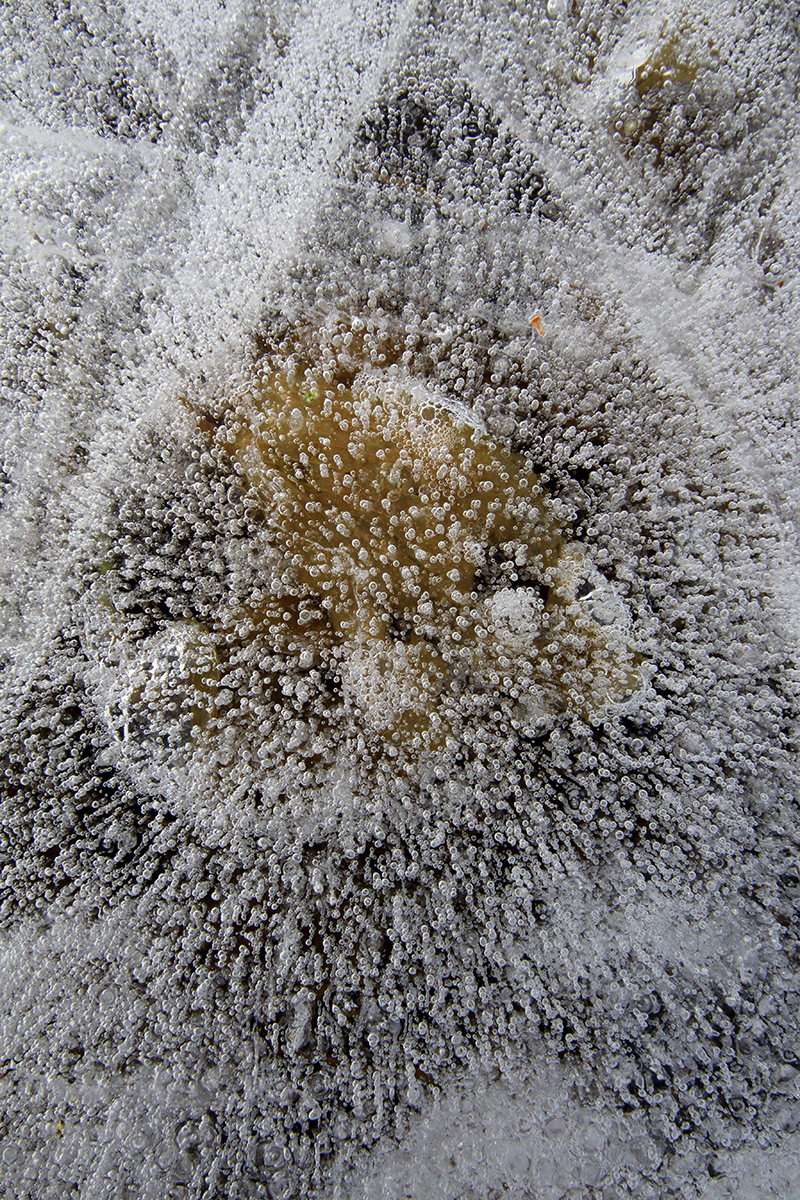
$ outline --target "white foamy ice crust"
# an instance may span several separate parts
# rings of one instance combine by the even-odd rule
[[[549,585],[560,598],[566,618],[585,625],[586,619],[600,627],[610,660],[626,658],[631,643],[632,627],[630,612],[614,586],[589,562],[581,546],[575,545],[564,549],[555,570],[548,575]],[[506,654],[517,670],[530,659],[531,647],[541,637],[544,606],[540,588],[532,587],[499,588],[483,605],[496,642],[498,656]],[[522,723],[521,728],[541,729],[553,714],[553,693],[532,683],[518,702],[517,713]],[[621,694],[618,680],[613,683],[610,679],[604,695],[601,685],[595,699],[598,713],[630,700],[634,687],[625,695]]]
[[[398,1160],[378,1161],[368,1194],[446,1195],[501,1187],[633,1197],[793,1194],[797,1179],[796,768],[797,256],[797,20],[782,4],[671,6],[655,21],[650,7],[550,4],[440,7],[436,26],[409,19],[376,55],[365,10],[313,6],[284,69],[271,49],[221,63],[233,97],[226,134],[196,107],[175,105],[175,78],[192,69],[220,108],[200,11],[183,25],[173,70],[167,51],[174,18],[148,5],[143,33],[158,40],[158,111],[143,83],[152,75],[152,43],[130,36],[135,10],[61,9],[8,5],[2,16],[6,114],[17,128],[1,162],[9,210],[3,274],[4,540],[3,619],[11,630],[2,680],[3,1087],[2,1170],[15,1197],[36,1200],[72,1193],[177,1200],[194,1188],[222,1197],[330,1192],[333,1156],[399,1143]],[[655,677],[640,714],[517,734],[489,704],[476,756],[411,791],[392,775],[366,783],[343,753],[323,797],[335,818],[301,838],[269,823],[248,791],[222,798],[239,816],[213,840],[210,826],[180,821],[180,790],[138,785],[107,735],[123,709],[130,739],[138,686],[157,676],[172,695],[193,654],[187,628],[146,632],[98,703],[71,604],[82,577],[64,557],[69,531],[95,530],[102,446],[88,451],[87,416],[108,404],[122,415],[107,444],[115,449],[160,388],[170,403],[179,385],[165,362],[243,370],[250,320],[266,295],[293,314],[328,305],[400,312],[410,328],[455,330],[432,369],[459,395],[473,390],[509,436],[522,429],[575,513],[588,507],[584,538],[621,602],[653,629]],[[395,140],[345,216],[341,242],[308,236],[293,221],[325,187],[331,162],[379,93]],[[507,154],[475,134],[486,114],[529,153],[549,187],[557,215],[525,214],[500,178]],[[478,352],[484,330],[501,331],[504,360],[524,360],[526,378],[495,394]],[[500,595],[488,602],[512,650],[536,618],[535,598]],[[569,1090],[548,1092],[532,1130],[521,1128],[541,1091],[538,1053],[576,1062]],[[314,286],[261,271],[283,238],[307,259]],[[157,589],[180,563],[148,546],[142,580]],[[242,534],[222,505],[197,540],[231,542]],[[527,1055],[534,1082],[506,1100],[513,1047]],[[127,531],[133,551],[155,539],[157,502]],[[445,1088],[436,1113],[412,1128],[433,1078]],[[380,231],[380,256],[347,253],[368,228]],[[454,137],[435,158],[431,122],[444,113]],[[473,100],[455,117],[443,99],[467,82]],[[152,501],[162,496],[160,458],[153,452]],[[431,73],[414,39],[440,54]],[[125,169],[94,170],[112,150]],[[485,1088],[476,1056],[501,1078]],[[107,273],[93,237],[113,252]],[[178,504],[163,519],[184,530]],[[775,633],[785,608],[791,636]]]

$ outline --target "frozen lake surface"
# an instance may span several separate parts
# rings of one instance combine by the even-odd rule
[[[278,4],[16,0],[0,8],[0,405],[3,445],[0,522],[0,990],[0,1194],[14,1200],[295,1200],[515,1200],[800,1197],[798,702],[798,331],[800,327],[800,15],[794,4],[367,0]]]

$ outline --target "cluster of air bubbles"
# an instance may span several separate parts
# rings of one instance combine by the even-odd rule
[[[0,642],[0,1183],[15,1200],[239,1200],[376,1195],[683,1197],[732,1189],[744,1155],[781,1152],[798,1130],[797,670],[795,277],[799,208],[790,152],[795,136],[796,31],[783,8],[726,2],[664,8],[517,0],[488,6],[354,3],[193,11],[174,21],[153,5],[107,10],[75,0],[63,6],[8,5],[2,12],[3,303]]]
[[[237,764],[244,754],[253,781],[261,769],[273,778],[286,758],[306,757],[303,775],[334,757],[343,738],[357,738],[372,757],[397,759],[408,767],[440,747],[469,753],[472,709],[489,694],[519,730],[543,728],[558,714],[591,718],[629,698],[639,683],[638,660],[626,603],[562,527],[563,514],[533,474],[528,457],[507,450],[483,429],[462,402],[448,399],[405,371],[364,367],[362,339],[347,329],[337,337],[342,352],[332,368],[311,368],[291,355],[275,369],[264,365],[248,388],[197,414],[196,436],[208,438],[203,456],[219,474],[206,514],[248,533],[223,571],[231,577],[220,595],[198,604],[203,581],[179,578],[193,557],[189,545],[170,569],[158,557],[129,559],[122,529],[108,526],[87,615],[97,656],[96,693],[107,727],[127,758],[146,768]],[[149,626],[143,623],[141,593],[163,588],[167,569],[183,606],[168,598]],[[142,567],[151,573],[152,586],[136,578]]]

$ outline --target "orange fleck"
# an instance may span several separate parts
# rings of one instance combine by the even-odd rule
[[[536,329],[540,336],[544,337],[546,336],[542,321],[541,315],[537,314],[531,318],[530,322]]]

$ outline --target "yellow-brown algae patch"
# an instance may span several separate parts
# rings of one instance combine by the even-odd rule
[[[226,617],[228,622],[276,652],[310,650],[317,659],[335,658],[345,701],[363,727],[393,742],[419,747],[440,745],[454,729],[454,700],[468,683],[533,694],[544,711],[592,712],[632,690],[636,680],[634,656],[625,641],[592,616],[590,600],[576,597],[591,568],[579,549],[564,542],[553,507],[523,455],[512,453],[488,435],[463,407],[435,395],[420,381],[365,371],[349,386],[331,382],[309,368],[292,375],[280,370],[262,374],[229,408],[213,437],[245,477],[253,500],[267,515],[269,538],[283,565],[282,594],[257,597]],[[487,581],[487,563],[494,555],[516,566],[504,587]]]

